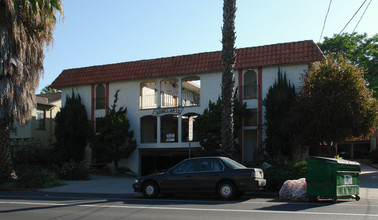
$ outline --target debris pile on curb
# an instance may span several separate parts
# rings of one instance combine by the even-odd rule
[[[307,184],[305,178],[300,178],[302,179],[294,180],[289,180],[285,181],[279,192],[279,195],[280,199],[284,200],[295,201],[307,201]]]

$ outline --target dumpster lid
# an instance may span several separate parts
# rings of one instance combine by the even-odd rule
[[[356,165],[360,166],[360,164],[358,162],[352,161],[341,159],[330,158],[324,157],[312,156],[308,158],[311,159],[321,160],[332,163],[343,164],[352,165]]]

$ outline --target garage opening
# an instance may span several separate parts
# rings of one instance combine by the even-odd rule
[[[154,173],[164,172],[170,168],[183,160],[188,158],[188,149],[140,149],[141,173],[142,176]]]

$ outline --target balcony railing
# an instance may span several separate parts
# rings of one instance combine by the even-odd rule
[[[157,108],[157,94],[153,94],[149,95],[146,95],[140,96],[140,109],[146,109],[153,108]]]
[[[181,101],[182,106],[199,106],[200,104],[200,93],[198,92],[183,92],[182,95],[182,103]],[[178,95],[177,93],[162,93],[161,96],[161,106],[162,108],[173,107],[178,107],[179,102]],[[157,94],[152,94],[150,95],[144,95],[140,96],[140,109],[146,109],[157,108]]]
[[[162,91],[161,96],[161,107],[177,107],[178,105],[178,98],[177,93],[163,93]]]
[[[182,106],[199,106],[200,104],[200,94],[199,92],[195,92],[185,91],[186,92],[182,92]]]
[[[244,85],[243,88],[243,98],[246,99],[257,99],[257,92],[258,86],[256,85]]]

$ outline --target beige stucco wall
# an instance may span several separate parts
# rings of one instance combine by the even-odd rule
[[[54,119],[57,112],[60,111],[61,103],[60,99],[57,101],[49,104],[54,105],[50,110],[46,110],[45,121],[45,129],[41,130],[36,130],[36,109],[32,109],[32,118],[24,125],[20,125],[16,122],[16,130],[10,132],[10,137],[13,143],[25,144],[31,141],[35,141],[39,143],[44,147],[51,147],[56,141],[54,134],[54,130],[55,124]]]

